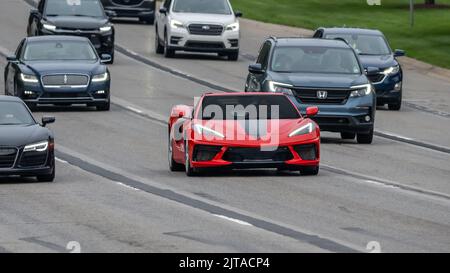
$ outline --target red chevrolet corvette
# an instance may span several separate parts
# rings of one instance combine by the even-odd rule
[[[286,95],[279,93],[216,93],[204,95],[196,102],[196,106],[177,105],[172,109],[169,121],[169,164],[172,171],[186,171],[187,176],[192,176],[202,170],[218,168],[239,169],[252,169],[261,168],[297,171],[304,175],[317,175],[319,171],[320,151],[320,130],[317,124],[307,117],[317,115],[318,107],[309,107],[306,112],[308,116],[302,116],[296,107]]]

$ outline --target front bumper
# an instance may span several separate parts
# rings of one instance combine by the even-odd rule
[[[376,92],[377,98],[377,104],[395,103],[400,101],[402,97],[402,73],[398,73],[394,75],[387,76],[381,81],[377,83],[373,83]]]
[[[48,175],[52,173],[55,165],[54,158],[54,150],[48,150],[44,152],[39,155],[33,152],[35,154],[30,156],[30,152],[26,153],[23,152],[23,147],[18,150],[16,158],[13,164],[10,168],[0,168],[0,176],[22,176],[27,177],[44,175]]]
[[[154,17],[155,13],[154,8],[130,7],[124,7],[108,6],[110,7],[105,7],[105,11],[106,10],[114,11],[116,13],[116,17],[132,17],[145,18]]]
[[[169,45],[169,49],[175,50],[193,52],[227,53],[234,53],[239,51],[239,46],[240,36],[239,31],[228,31],[224,30],[221,35],[214,36],[212,35],[196,35],[190,34],[188,29],[172,29],[168,35]]]

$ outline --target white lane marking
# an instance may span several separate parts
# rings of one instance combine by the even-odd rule
[[[415,139],[411,138],[410,138],[396,134],[388,132],[382,131],[377,131],[379,132],[386,135],[394,137],[401,139],[412,141]]]
[[[59,158],[55,157],[56,161],[66,164],[70,164],[68,162]]]
[[[141,190],[133,187],[120,182],[116,182],[117,185],[130,189],[134,191],[139,191]]]
[[[371,180],[365,180],[364,182],[368,183],[382,187],[389,188],[398,189],[402,189],[398,186],[392,185],[388,185],[383,183]]]
[[[140,114],[141,114],[144,112],[136,108],[129,106],[125,107],[133,112]]]
[[[232,218],[222,215],[212,214],[215,216],[222,219],[234,222],[235,223],[246,226],[253,226],[253,225],[247,222],[243,221],[233,218]]]

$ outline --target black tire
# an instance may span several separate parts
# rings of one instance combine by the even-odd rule
[[[196,169],[191,167],[190,165],[189,150],[188,145],[186,140],[185,145],[185,172],[188,177],[192,177],[197,175],[197,171]]]
[[[169,43],[167,35],[167,31],[164,36],[164,55],[166,58],[170,58],[174,57],[175,53],[175,51],[174,50],[169,48]]]
[[[401,109],[401,105],[402,105],[401,101],[398,102],[393,104],[388,104],[388,109],[394,111],[399,111]]]
[[[365,134],[357,134],[357,142],[360,144],[371,144],[373,140],[373,128],[369,133]]]
[[[172,144],[170,138],[170,134],[169,132],[168,150],[169,170],[173,172],[177,172],[184,171],[184,165],[176,162],[173,158],[173,152],[172,154],[173,148],[171,144]]]
[[[150,16],[146,17],[140,17],[139,20],[141,22],[148,25],[153,25],[155,20],[154,16]]]
[[[36,177],[39,182],[54,182],[55,176],[55,167],[53,167],[52,173],[48,175],[41,175]]]
[[[97,105],[96,108],[97,111],[109,111],[110,109],[110,101],[107,102],[101,105]]]
[[[300,170],[300,174],[303,176],[314,176],[318,175],[320,167],[318,166],[314,166],[316,167],[304,167]]]
[[[356,133],[342,132],[341,133],[341,138],[345,140],[351,140],[355,139],[356,135]]]
[[[237,51],[238,52],[229,53],[228,56],[228,60],[233,61],[237,61],[239,58],[239,52]]]
[[[156,25],[155,38],[155,52],[158,54],[163,54],[164,52],[164,46],[161,45],[158,32],[157,31],[157,27]]]

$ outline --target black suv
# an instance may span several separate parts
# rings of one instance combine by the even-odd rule
[[[106,11],[112,11],[114,17],[127,17],[138,18],[142,22],[153,25],[154,23],[155,16],[156,0],[101,0],[104,7]]]
[[[28,36],[53,35],[68,35],[81,36],[89,38],[99,55],[108,54],[112,57],[109,63],[113,63],[114,59],[114,28],[104,10],[100,0],[40,0],[37,9],[31,9],[29,17],[27,31]]]
[[[305,113],[307,106],[319,106],[319,114],[313,118],[324,131],[340,132],[343,139],[353,139],[357,137],[358,143],[371,144],[373,137],[376,103],[376,96],[373,87],[366,74],[377,73],[377,69],[370,68],[365,72],[354,49],[342,40],[311,39],[301,38],[279,38],[271,37],[266,40],[262,46],[256,64],[250,65],[245,90],[252,92],[280,92],[285,93],[293,97],[301,112]]]

